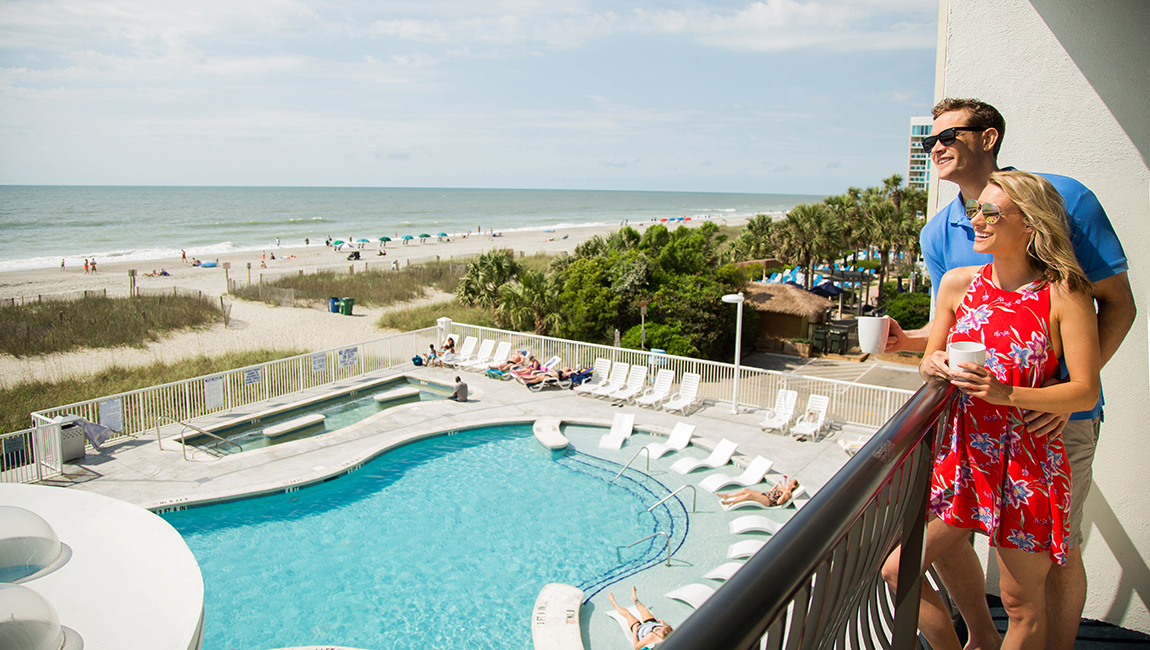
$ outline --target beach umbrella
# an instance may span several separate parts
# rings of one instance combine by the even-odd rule
[[[332,243],[333,246],[337,246],[341,245],[346,242],[343,241],[345,240],[334,240]]]
[[[382,242],[386,242],[391,241],[391,237],[383,236],[378,239],[378,241]]]
[[[411,235],[405,235],[401,238],[404,240],[411,240],[415,238]]]
[[[437,237],[446,237],[449,235],[445,232],[439,232],[437,235]]]
[[[666,222],[669,220],[666,218],[661,218],[660,221],[662,222]]]
[[[365,238],[361,238],[357,240],[360,243],[369,243],[370,240]]]
[[[426,233],[418,235],[421,238],[430,238],[431,235]]]

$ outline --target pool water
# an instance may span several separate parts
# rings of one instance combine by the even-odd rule
[[[588,598],[607,586],[665,560],[665,543],[661,536],[627,549],[619,548],[660,530],[670,533],[672,553],[682,544],[687,532],[687,512],[676,497],[649,513],[645,510],[670,492],[661,484],[633,470],[609,485],[619,466],[573,450],[555,460],[534,441],[529,424],[471,430],[414,442],[391,451],[340,478],[291,492],[169,512],[163,515],[183,536],[199,562],[205,584],[205,650],[330,644],[368,649],[435,648],[521,649],[531,647],[530,618],[534,602],[544,584],[561,581],[584,589]]]
[[[222,453],[237,453],[309,437],[340,429],[358,422],[385,409],[403,404],[447,399],[452,390],[435,385],[405,381],[385,383],[301,408],[288,410],[253,422],[212,431],[240,447],[221,443],[202,435],[188,438],[189,444],[208,446]],[[323,422],[281,436],[269,437],[263,435],[264,429],[315,413],[326,415]],[[410,385],[420,388],[420,395],[377,404],[373,398],[378,393]]]

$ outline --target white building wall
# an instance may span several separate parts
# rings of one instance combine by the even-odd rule
[[[1006,117],[1007,128],[999,163],[1025,170],[1065,174],[1079,179],[1098,195],[1121,239],[1130,264],[1129,277],[1140,312],[1126,341],[1101,373],[1106,397],[1105,420],[1094,465],[1094,484],[1087,507],[1084,555],[1090,586],[1084,616],[1150,633],[1150,458],[1150,356],[1147,315],[1150,311],[1150,114],[1150,1],[1136,0],[941,0],[937,96],[977,97],[997,107]],[[956,186],[935,180],[931,195],[935,211],[956,195]],[[997,592],[996,578],[987,588]]]

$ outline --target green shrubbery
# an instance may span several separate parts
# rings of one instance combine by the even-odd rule
[[[926,293],[912,292],[889,294],[886,303],[886,314],[897,321],[904,330],[917,329],[926,325],[930,319],[930,295]]]
[[[434,262],[426,264],[408,267],[398,271],[370,270],[353,273],[339,273],[327,271],[300,275],[289,275],[264,283],[268,286],[294,290],[298,300],[326,302],[332,296],[349,296],[355,298],[357,304],[383,306],[412,300],[423,296],[428,287],[432,287],[448,293],[453,293],[466,266],[460,263]],[[238,287],[232,295],[251,300],[259,300],[259,288],[256,284]]]

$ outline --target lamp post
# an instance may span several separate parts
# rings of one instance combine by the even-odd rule
[[[729,294],[722,296],[723,302],[737,304],[736,348],[735,346],[734,372],[734,385],[732,401],[732,414],[738,414],[738,404],[741,350],[741,334],[742,326],[743,304],[745,300],[743,293],[741,292],[735,294]]]

